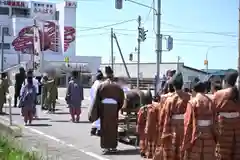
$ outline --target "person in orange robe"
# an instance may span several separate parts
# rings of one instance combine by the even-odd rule
[[[146,150],[145,154],[147,158],[152,158],[155,152],[157,142],[157,138],[159,130],[159,129],[157,126],[158,119],[157,115],[158,115],[166,99],[171,96],[174,92],[174,88],[173,88],[172,84],[166,83],[164,87],[165,92],[164,92],[165,94],[160,95],[159,101],[158,103],[154,103],[154,105],[150,106],[152,107],[148,109],[147,116],[145,131],[146,137]]]
[[[199,82],[194,85],[193,90],[195,96],[189,101],[186,112],[184,116],[184,133],[182,146],[181,150],[184,155],[184,160],[215,160],[216,135],[215,126],[215,118],[214,105],[211,99],[205,93],[206,87],[204,83]]]
[[[152,99],[152,95],[150,91],[147,91],[144,96],[144,101],[146,105],[143,106],[139,109],[137,121],[137,132],[139,136],[140,144],[139,142],[140,152],[141,157],[146,157],[146,149],[147,145],[146,142],[145,125],[146,127],[147,114],[148,110],[153,108]]]
[[[169,83],[173,85],[175,91],[171,96],[166,99],[161,110],[159,115],[158,116],[158,122],[157,127],[159,131],[157,137],[158,137],[157,141],[157,145],[154,156],[153,155],[153,160],[181,160],[182,155],[181,154],[180,150],[184,128],[183,122],[184,114],[186,110],[187,104],[190,99],[190,95],[182,90],[183,82],[183,78],[182,73],[176,73],[172,78]]]
[[[236,86],[235,87],[236,80],[238,76],[238,72],[230,72],[225,75],[223,83],[223,89],[219,91],[214,94],[213,101],[216,107],[217,116],[217,127],[219,135],[218,134],[217,145],[217,160],[239,160],[240,158],[240,112],[240,105],[239,92]]]

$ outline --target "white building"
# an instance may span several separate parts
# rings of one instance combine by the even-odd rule
[[[96,57],[76,56],[76,15],[77,1],[68,1],[57,3],[34,1],[30,1],[22,0],[18,1],[10,0],[0,0],[0,34],[4,36],[4,44],[0,46],[0,48],[4,48],[4,70],[21,62],[29,62],[32,57],[27,53],[33,53],[33,39],[35,38],[33,31],[34,19],[39,29],[39,33],[41,41],[41,54],[44,54],[44,67],[52,66],[57,68],[65,65],[64,58],[69,56],[69,63],[72,68],[79,68],[79,65],[84,66],[93,72],[99,68],[101,61],[101,57]]]
[[[190,67],[184,65],[184,63],[164,63],[160,64],[160,76],[163,76],[169,70],[178,70],[183,73],[184,82],[189,82],[193,80],[196,77],[203,81],[206,79],[207,75],[208,74],[204,71],[200,70]],[[154,78],[156,74],[156,63],[140,63],[140,78],[143,79],[154,79]],[[124,66],[123,63],[115,63],[114,66],[113,71],[114,69],[114,75],[117,77],[127,77],[127,74]],[[130,74],[131,79],[132,78],[136,78],[137,76],[137,64],[135,63],[127,63],[126,65]],[[104,67],[110,64],[105,63],[107,64],[101,64],[101,69],[104,70]]]

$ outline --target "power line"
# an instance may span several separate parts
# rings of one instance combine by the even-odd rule
[[[107,25],[97,27],[93,27],[88,29],[79,30],[77,30],[81,32],[86,31],[96,30],[106,28],[115,26],[130,22],[135,21],[137,20],[135,19],[129,19],[131,20],[127,20],[115,23]]]
[[[238,36],[234,35],[224,32],[216,32],[208,31],[198,30],[194,30],[196,31],[192,31],[188,33],[200,33],[211,34],[220,35],[232,37],[236,37]],[[193,30],[191,29],[180,26],[176,25],[163,22],[162,23],[162,24],[170,26],[174,28],[183,28],[181,29]]]
[[[171,34],[171,33],[182,34],[210,34],[215,35],[226,36],[235,38],[238,37],[235,32],[222,32],[204,31],[184,31],[164,30],[160,32]],[[126,23],[131,22],[137,20],[135,19],[129,19],[131,20],[120,21],[122,22],[112,23],[107,25],[96,27],[77,26],[75,27],[79,33],[80,32],[95,30],[99,30],[103,29],[106,30],[110,30],[110,27],[117,26]],[[115,30],[122,31],[136,32],[138,30],[133,29],[117,28],[113,29]],[[168,24],[168,23],[166,24],[171,25],[177,27],[176,25]],[[161,24],[165,24],[167,23],[163,23]],[[25,25],[30,25],[28,24],[27,24]],[[180,27],[181,28],[179,25],[178,28]]]
[[[230,37],[236,38],[239,37],[235,34],[237,33],[231,32],[221,32],[205,31],[184,31],[168,30],[164,30],[160,32],[165,33],[172,34],[170,33],[181,34],[207,34],[216,35]],[[113,30],[123,31],[136,32],[137,30],[120,28],[117,28]],[[90,27],[77,26],[76,28],[78,29],[82,28],[86,28],[86,32],[87,31],[90,31],[94,28]],[[110,28],[106,27],[102,27],[104,28],[98,28],[96,29],[101,29],[110,30]],[[81,31],[85,31],[85,30],[79,30]]]
[[[145,20],[144,21],[143,23],[146,23],[149,19],[150,15],[153,10],[154,9],[150,8]],[[152,7],[154,6],[154,0],[152,0],[151,8]]]
[[[182,41],[186,42],[199,43],[225,43],[227,42],[221,41],[205,41],[201,40],[187,39],[181,39],[175,38],[174,41],[180,41],[184,42]],[[121,33],[117,32],[116,34],[126,36],[138,36],[133,34],[129,34]],[[155,37],[152,37],[148,36],[147,38],[155,39]]]

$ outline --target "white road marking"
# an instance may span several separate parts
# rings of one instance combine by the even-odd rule
[[[32,132],[36,133],[49,139],[57,142],[63,145],[67,146],[76,150],[85,154],[89,156],[97,159],[98,160],[111,160],[109,159],[108,159],[99,155],[95,154],[96,153],[86,151],[82,149],[77,148],[75,145],[66,143],[66,142],[59,139],[53,136],[47,134],[43,132],[33,128],[25,126],[20,126],[21,128],[25,128],[31,131]],[[3,119],[7,121],[9,121],[9,119],[4,117],[0,117]],[[12,121],[16,124],[19,124],[15,121]]]

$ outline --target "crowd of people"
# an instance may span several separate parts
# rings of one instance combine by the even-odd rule
[[[138,113],[137,130],[140,142],[140,156],[146,158],[156,160],[236,160],[240,159],[240,128],[238,124],[240,121],[240,105],[239,92],[236,86],[238,72],[227,72],[222,82],[214,79],[211,83],[211,93],[208,93],[206,83],[196,78],[192,84],[192,88],[188,90],[183,89],[184,82],[182,73],[174,73],[169,76],[166,82],[163,86],[157,97],[153,98],[149,91],[144,100],[148,99],[144,106],[141,107]],[[123,87],[114,81],[113,72],[110,67],[106,67],[105,71],[107,79],[97,83],[95,87],[92,99],[92,104],[89,113],[89,120],[96,126],[95,129],[100,130],[101,146],[105,153],[116,151],[117,145],[117,137],[118,119],[119,113],[126,99],[124,92]],[[100,77],[103,77],[102,72]]]
[[[206,93],[206,84],[197,79],[193,84],[191,92],[186,92],[182,90],[183,82],[183,78],[181,73],[177,73],[171,77],[169,79],[165,85],[167,89],[160,94],[157,102],[144,106],[145,109],[139,111],[138,120],[138,132],[140,136],[140,147],[141,157],[150,158],[154,160],[235,160],[240,159],[240,143],[239,139],[240,135],[240,129],[238,125],[240,121],[239,109],[240,105],[239,92],[235,84],[238,76],[238,72],[230,72],[225,75],[222,86],[220,81],[213,81],[211,86],[212,92],[211,94]]]
[[[42,110],[48,110],[48,113],[54,113],[56,109],[56,101],[58,98],[58,91],[57,87],[56,74],[54,70],[48,72],[43,75],[40,79],[34,76],[33,70],[28,70],[26,74],[24,68],[20,68],[18,73],[15,76],[15,82],[14,89],[15,87],[14,102],[14,107],[20,107],[22,112],[21,112],[24,119],[25,125],[31,125],[34,117],[38,118],[37,110],[36,106],[41,100],[42,106]],[[84,98],[83,91],[83,87],[79,79],[78,72],[73,70],[71,79],[68,83],[65,100],[70,113],[72,122],[79,122],[80,118],[81,110],[81,103]],[[8,90],[2,94],[8,93]]]
[[[145,158],[157,160],[240,160],[240,128],[237,123],[240,123],[240,105],[239,92],[236,86],[238,76],[238,72],[230,72],[226,73],[223,82],[213,80],[211,84],[211,94],[206,92],[207,88],[205,83],[196,78],[192,84],[192,88],[188,90],[183,90],[183,76],[181,73],[171,72],[166,81],[162,86],[156,97],[152,97],[150,90],[144,95],[145,103],[138,111],[137,124],[137,131],[140,142],[140,155]],[[121,110],[126,102],[131,104],[126,97],[126,93],[130,91],[123,79],[116,79],[112,70],[109,66],[105,68],[105,78],[100,70],[97,73],[96,79],[90,91],[91,100],[91,104],[88,115],[89,121],[93,123],[91,133],[93,134],[98,133],[100,136],[101,148],[104,148],[104,153],[115,152],[118,144],[118,117]],[[28,70],[26,74],[24,69],[20,68],[19,72],[16,76],[14,106],[22,108],[25,125],[31,124],[34,117],[37,115],[36,110],[37,99],[38,94],[42,94],[43,108],[48,110],[52,114],[55,110],[56,100],[58,96],[55,72],[50,72],[42,77],[40,81],[36,81],[32,70]],[[80,118],[82,101],[84,100],[83,89],[77,72],[73,70],[71,79],[68,84],[65,100],[68,106],[72,122],[79,122]],[[0,82],[0,113],[2,113],[3,104],[6,103],[6,96],[9,92],[8,89],[9,85],[5,73],[2,72]]]

